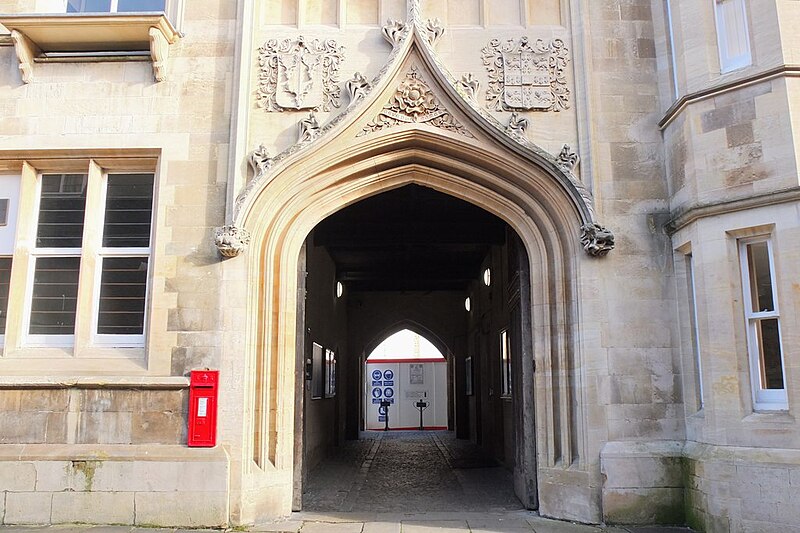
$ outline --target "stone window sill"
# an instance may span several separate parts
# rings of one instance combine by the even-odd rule
[[[164,14],[112,13],[108,14],[44,14],[0,15],[0,23],[8,29],[15,49],[23,82],[30,83],[33,79],[33,67],[35,63],[56,61],[73,62],[127,60],[152,61],[155,81],[164,81],[167,77],[167,62],[170,45],[180,40],[180,35]]]

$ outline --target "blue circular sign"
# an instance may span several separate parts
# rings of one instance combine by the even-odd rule
[[[378,414],[382,416],[386,415],[387,413],[387,407],[385,406],[379,406],[378,409]]]
[[[376,369],[372,373],[372,379],[375,380],[380,380],[382,375],[381,371]]]
[[[382,392],[381,388],[377,387],[372,389],[372,394],[373,398],[380,398],[382,393]]]
[[[384,396],[387,398],[392,398],[394,394],[394,392],[393,388],[385,388],[383,391]]]
[[[383,376],[385,380],[392,380],[394,375],[392,370],[388,369],[390,370],[386,370],[383,372]]]

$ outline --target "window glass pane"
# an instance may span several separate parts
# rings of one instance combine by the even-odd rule
[[[119,0],[118,5],[118,12],[147,12],[156,11],[160,12],[165,10],[165,0]]]
[[[314,342],[312,353],[312,377],[311,390],[313,399],[323,398],[324,388],[323,376],[324,372],[323,363],[323,347],[315,343]]]
[[[0,257],[0,335],[5,335],[7,312],[12,258],[8,257]]]
[[[80,260],[80,257],[49,257],[36,259],[29,334],[54,335],[70,335],[74,333]]]
[[[107,257],[103,259],[100,294],[98,324],[98,334],[115,334],[136,335],[143,334],[148,265],[148,257]]]
[[[108,176],[103,243],[103,247],[149,247],[151,226],[154,176],[150,174],[116,174]]]
[[[109,12],[111,7],[111,0],[68,0],[67,9],[67,13],[101,12]]]
[[[86,190],[87,174],[59,174],[57,175],[42,175],[42,182],[36,247],[77,248],[81,247],[84,221],[84,215],[86,200]]]
[[[761,374],[761,383],[763,389],[784,389],[784,384],[779,335],[778,318],[756,320],[756,331],[759,351]]]
[[[9,198],[2,198],[0,201],[0,225],[4,226],[8,224]]]
[[[335,396],[336,390],[335,382],[336,382],[335,368],[336,364],[335,353],[331,350],[326,350],[325,355],[325,366],[326,370],[325,372],[326,376],[325,383],[325,397],[330,398]]]
[[[764,241],[747,245],[748,264],[749,270],[751,288],[752,312],[765,312],[774,311],[774,306],[772,285],[770,268],[768,244]]]

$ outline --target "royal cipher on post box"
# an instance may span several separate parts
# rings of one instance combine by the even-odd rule
[[[191,370],[190,383],[188,432],[188,447],[212,447],[216,445],[217,422],[217,408],[219,377],[219,371],[215,370]]]

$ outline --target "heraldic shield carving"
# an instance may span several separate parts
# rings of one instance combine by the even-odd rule
[[[486,95],[488,109],[497,111],[520,110],[561,111],[569,108],[569,99],[570,93],[566,80],[566,67],[569,60],[567,49],[562,39],[553,39],[549,42],[539,39],[531,43],[526,36],[518,40],[510,39],[504,42],[494,38],[482,51],[482,59],[489,75],[489,82]]]
[[[344,47],[339,45],[333,40],[322,41],[317,39],[308,42],[301,36],[297,40],[287,39],[280,41],[273,39],[266,42],[259,50],[259,83],[257,91],[258,105],[268,111],[297,110],[304,110],[308,109],[330,111],[330,106],[339,107],[340,89],[338,85],[338,71],[343,58]]]

